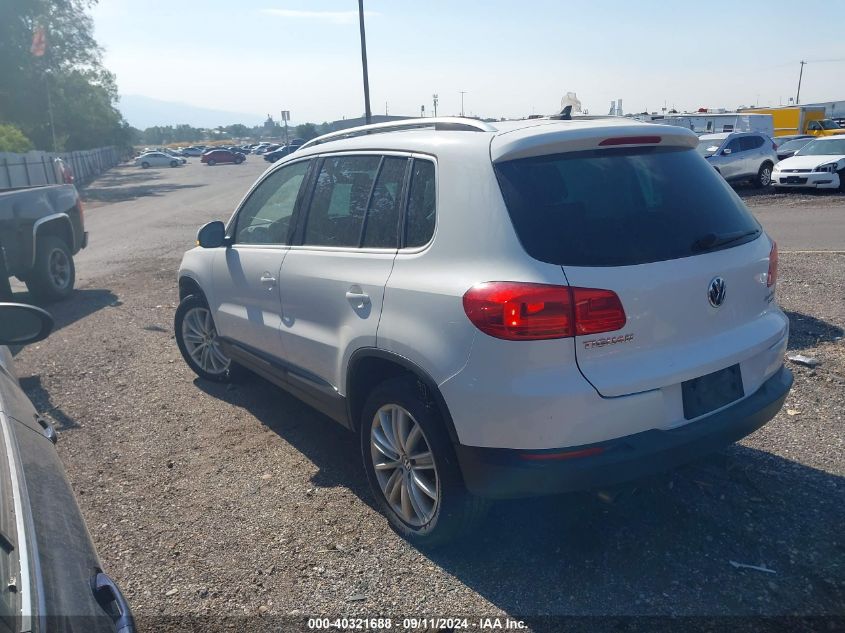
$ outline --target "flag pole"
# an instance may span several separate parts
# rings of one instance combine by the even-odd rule
[[[55,129],[52,105],[49,82],[48,78],[49,74],[45,66],[44,73],[44,78],[47,100],[48,115],[52,140],[52,148],[54,153],[57,152],[57,147]]]

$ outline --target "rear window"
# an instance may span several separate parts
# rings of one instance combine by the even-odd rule
[[[720,247],[732,247],[755,239],[759,225],[736,194],[696,150],[652,147],[584,151],[511,161],[496,165],[496,172],[511,219],[523,247],[535,259],[554,264],[576,266],[623,266],[675,259],[700,254],[702,239],[706,244],[708,236],[740,235],[744,236]]]

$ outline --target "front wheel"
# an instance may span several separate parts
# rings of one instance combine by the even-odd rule
[[[173,168],[177,167],[179,164],[179,162],[175,160],[173,160],[170,162],[170,166]]]
[[[839,191],[841,192],[845,192],[845,169],[841,169],[837,173],[839,177]]]
[[[225,355],[220,347],[210,309],[202,297],[191,295],[182,300],[176,311],[174,322],[175,337],[180,351],[185,361],[194,372],[203,379],[216,382],[231,382],[238,372],[238,367]]]
[[[145,161],[141,163],[141,167],[144,169],[148,169],[150,166],[151,165],[147,162]]]
[[[369,483],[380,510],[388,519],[392,528],[415,545],[429,547],[445,544],[471,531],[482,520],[487,508],[487,502],[472,495],[466,490],[449,437],[435,407],[421,397],[415,376],[391,378],[374,389],[364,406],[359,430],[362,459]]]
[[[760,168],[754,182],[754,186],[758,188],[764,188],[771,185],[772,167],[774,166],[769,162],[765,162]]]
[[[239,157],[237,158],[234,159],[235,164],[240,164],[244,162],[244,159]]]
[[[213,166],[216,164],[216,160],[212,159],[210,159],[207,161],[207,165],[209,166]]]
[[[31,272],[27,275],[26,284],[29,291],[38,298],[47,301],[55,301],[65,299],[72,293],[75,281],[75,267],[69,247],[60,237],[50,235],[37,239],[36,248],[35,264]]]

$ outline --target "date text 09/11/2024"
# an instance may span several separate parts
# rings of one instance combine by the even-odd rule
[[[309,618],[307,623],[310,630],[329,630],[333,629],[348,630],[373,630],[382,631],[394,629],[408,631],[420,630],[427,631],[434,629],[443,630],[523,630],[528,628],[523,621],[509,618],[491,617],[486,617],[474,619],[468,618],[411,618],[395,620],[389,618]]]

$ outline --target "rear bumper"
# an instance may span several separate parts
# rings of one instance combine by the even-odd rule
[[[671,430],[651,430],[603,442],[557,450],[532,451],[456,445],[456,453],[468,489],[476,495],[491,498],[515,498],[560,493],[616,484],[670,469],[735,442],[761,427],[776,415],[780,409],[792,385],[793,379],[791,372],[783,366],[751,396],[699,420]],[[575,450],[588,456],[573,457]]]

